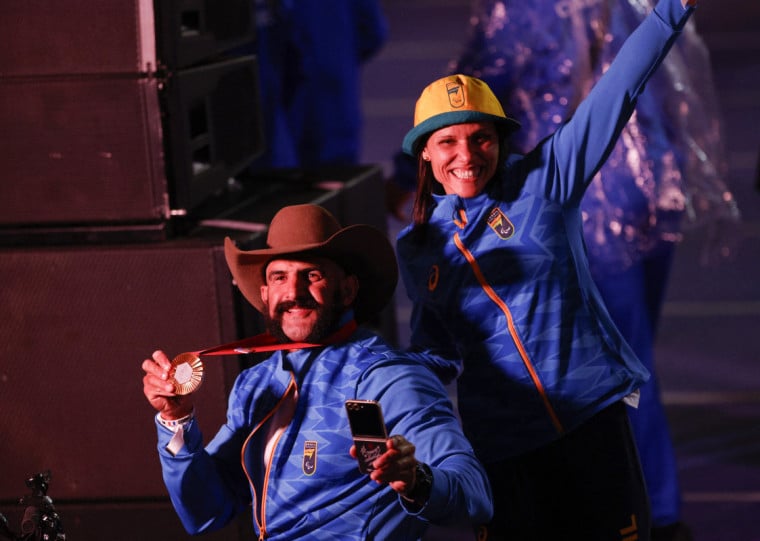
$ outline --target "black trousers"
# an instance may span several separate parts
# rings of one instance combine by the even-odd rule
[[[625,405],[621,402],[607,408],[576,429],[548,445],[525,454],[500,462],[486,465],[494,496],[494,517],[488,528],[487,541],[544,541],[577,539],[587,541],[646,541],[650,539],[651,516],[646,488]]]

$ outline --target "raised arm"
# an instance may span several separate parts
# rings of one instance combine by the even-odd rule
[[[607,158],[621,131],[633,112],[637,99],[681,32],[692,12],[695,2],[688,0],[660,0],[653,10],[628,38],[607,71],[579,106],[572,119],[560,128],[553,137],[546,140],[537,150],[542,162],[556,164],[551,179],[543,188],[552,199],[579,203],[588,184]],[[546,183],[546,179],[536,179],[532,181]]]

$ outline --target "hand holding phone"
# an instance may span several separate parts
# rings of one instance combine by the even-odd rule
[[[355,400],[349,399],[345,403],[360,470],[363,474],[373,471],[372,463],[387,450],[386,444],[387,433],[380,405],[376,401],[368,400]]]

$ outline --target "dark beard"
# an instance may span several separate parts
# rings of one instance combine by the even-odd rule
[[[271,317],[268,307],[264,313],[265,324],[268,332],[277,339],[278,343],[292,343],[293,341],[284,333],[279,316],[290,308],[300,307],[318,310],[318,316],[314,327],[304,341],[310,343],[319,343],[336,329],[339,320],[343,312],[342,303],[342,298],[339,291],[335,291],[332,302],[321,306],[311,297],[279,303],[275,309],[275,318]]]

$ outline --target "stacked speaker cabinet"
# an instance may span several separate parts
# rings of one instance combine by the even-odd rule
[[[172,355],[236,340],[240,333],[237,302],[219,242],[180,239],[163,243],[21,248],[4,250],[0,259],[0,317],[4,323],[0,328],[0,435],[0,510],[18,532],[16,499],[30,492],[24,484],[26,477],[49,469],[52,474],[49,491],[69,538],[84,541],[111,539],[156,541],[187,538],[166,498],[157,455],[153,411],[142,394],[141,362],[159,348]],[[204,362],[206,376],[195,397],[199,421],[205,435],[213,435],[224,421],[227,393],[239,367],[237,358],[214,357]],[[221,539],[239,539],[227,530]]]
[[[82,541],[187,539],[168,502],[157,462],[151,410],[142,394],[140,361],[158,347],[174,353],[237,339],[245,331],[238,294],[230,282],[219,239],[180,237],[171,232],[171,217],[191,213],[252,161],[263,147],[256,57],[235,55],[231,51],[255,39],[251,0],[129,0],[109,3],[96,0],[9,0],[2,3],[0,61],[0,282],[0,511],[18,533],[19,497],[29,494],[25,479],[48,468],[53,473],[49,491],[62,517],[68,537]],[[222,359],[207,364],[207,377],[198,395],[206,433],[212,434],[225,417],[226,394],[239,369],[238,359]],[[250,519],[210,538],[235,540],[251,537]],[[254,234],[243,239],[251,246],[264,241]]]
[[[37,232],[38,239],[77,239],[76,232],[87,231],[87,236],[132,232],[132,237],[164,238],[171,215],[190,213],[210,195],[224,189],[228,180],[247,166],[263,148],[256,57],[230,55],[231,50],[255,39],[251,0],[221,0],[210,2],[183,0],[137,0],[123,2],[12,0],[5,3],[0,32],[4,36],[0,62],[0,123],[3,127],[0,158],[0,236],[5,244],[22,244]]]

